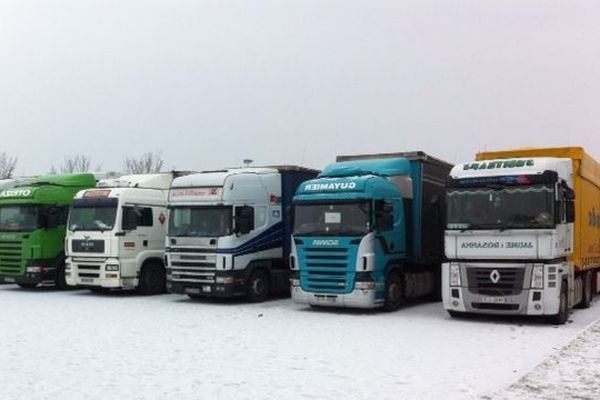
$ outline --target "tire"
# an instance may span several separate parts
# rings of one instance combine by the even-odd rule
[[[17,283],[17,285],[23,289],[32,289],[37,287],[37,284],[27,283]]]
[[[70,288],[67,284],[66,282],[65,271],[65,265],[63,262],[56,270],[55,284],[56,288],[60,289],[61,290],[66,290]]]
[[[429,301],[434,302],[439,302],[442,300],[442,296],[441,273],[441,267],[440,269],[434,270],[432,275],[433,283],[433,289],[432,293],[428,296]]]
[[[394,311],[398,309],[403,305],[404,301],[404,290],[402,278],[401,274],[396,272],[392,272],[386,277],[385,292],[385,302],[383,307],[384,311]]]
[[[561,285],[560,297],[559,310],[557,314],[549,318],[549,322],[553,324],[560,325],[564,325],[567,321],[569,316],[568,293],[568,286],[564,281]]]
[[[142,267],[139,280],[138,289],[137,287],[138,292],[144,295],[151,295],[165,293],[166,289],[166,276],[164,268],[161,263],[148,263]]]
[[[269,281],[267,273],[261,269],[257,269],[252,272],[249,277],[246,284],[247,288],[247,299],[251,302],[261,302],[265,300],[269,294]]]
[[[589,272],[585,272],[584,275],[582,285],[582,298],[579,304],[578,303],[578,308],[584,309],[590,307],[592,299],[592,274]]]

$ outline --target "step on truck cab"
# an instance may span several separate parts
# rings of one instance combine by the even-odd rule
[[[294,166],[276,166],[260,168],[240,168],[198,173],[175,179],[171,189],[169,203],[170,218],[166,246],[167,288],[170,293],[186,294],[191,297],[219,297],[223,298],[245,296],[251,301],[263,301],[270,293],[289,292],[289,256],[291,233],[291,204],[294,193],[300,183],[317,175],[318,171]]]
[[[20,287],[31,288],[41,285],[55,285],[61,288],[66,288],[64,272],[65,264],[65,251],[64,247],[66,224],[69,206],[77,192],[85,188],[93,187],[96,182],[94,175],[86,172],[76,174],[55,174],[23,179],[17,179],[8,184],[12,187],[1,189],[0,194],[0,276],[6,283],[17,283]]]
[[[549,321],[561,324],[567,320],[570,308],[577,304],[588,308],[593,293],[600,287],[598,283],[600,260],[600,165],[580,147],[554,147],[550,148],[528,148],[477,153],[476,161],[459,164],[451,171],[447,191],[447,229],[445,235],[445,250],[448,261],[443,267],[443,302],[450,315],[459,316],[465,313],[546,316]]]
[[[68,285],[86,288],[99,292],[115,289],[135,289],[144,294],[157,294],[165,291],[164,244],[168,219],[167,212],[168,191],[173,180],[179,174],[174,172],[150,174],[127,175],[113,179],[100,180],[96,188],[84,190],[77,193],[70,210],[68,225],[66,279]]]
[[[338,162],[327,166],[318,178],[302,183],[294,199],[294,232],[291,258],[292,276],[292,297],[296,302],[318,306],[397,309],[408,299],[439,293],[439,277],[443,254],[443,218],[445,181],[452,165],[421,152],[408,152],[338,157]]]

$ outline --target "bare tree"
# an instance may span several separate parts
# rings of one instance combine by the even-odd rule
[[[11,157],[6,154],[6,152],[0,152],[0,179],[8,179],[12,177],[17,163],[17,157]]]
[[[56,173],[57,169],[62,173],[85,172],[90,170],[90,166],[91,162],[89,157],[83,154],[78,154],[74,155],[65,156],[63,163],[58,169],[53,166],[50,173]]]
[[[164,164],[164,161],[160,152],[148,152],[143,154],[137,158],[131,157],[126,157],[124,162],[126,171],[131,174],[135,174],[154,173],[160,172]]]

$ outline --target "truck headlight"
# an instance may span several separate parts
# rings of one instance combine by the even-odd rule
[[[451,263],[449,266],[449,276],[450,286],[454,286],[456,287],[461,286],[460,265],[457,263]]]
[[[533,267],[531,281],[531,288],[534,289],[543,289],[544,282],[543,273],[544,273],[543,264],[535,264]]]
[[[28,273],[40,273],[43,271],[43,267],[41,266],[27,266],[26,271]]]
[[[118,264],[107,264],[105,268],[106,271],[119,271],[120,268]]]

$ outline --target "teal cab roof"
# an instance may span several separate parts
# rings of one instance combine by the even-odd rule
[[[362,160],[338,162],[327,166],[316,179],[303,182],[299,187],[295,199],[296,201],[311,200],[376,198],[384,198],[401,197],[400,188],[389,181],[387,177],[398,175],[409,175],[411,171],[410,161],[404,158],[391,158],[393,159]]]
[[[411,171],[410,161],[405,158],[389,158],[387,159],[372,159],[345,161],[329,164],[319,175],[319,177],[334,177],[349,176],[372,175],[386,176],[403,175],[408,175]]]
[[[0,191],[0,204],[27,204],[31,203],[42,204],[69,204],[77,192],[82,189],[94,187],[96,183],[94,175],[90,173],[76,173],[74,174],[59,174],[47,175],[36,177],[26,182],[26,184],[6,189]]]

